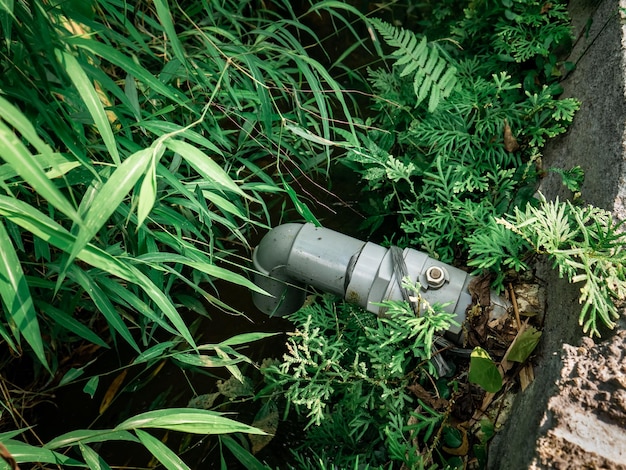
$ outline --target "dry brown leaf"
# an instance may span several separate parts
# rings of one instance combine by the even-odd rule
[[[515,137],[512,132],[507,120],[505,118],[504,125],[504,147],[506,151],[510,152],[514,152],[519,149],[519,145]]]
[[[531,364],[526,364],[522,369],[519,374],[520,381],[520,385],[523,392],[534,380],[534,372],[533,368]]]
[[[439,410],[446,409],[449,404],[448,400],[443,399],[439,397],[433,397],[426,389],[416,382],[411,385],[407,386],[407,389],[412,392],[415,396],[423,401],[432,408]]]
[[[278,410],[274,408],[265,414],[259,417],[259,416],[253,421],[252,426],[262,430],[269,434],[265,435],[261,435],[249,434],[249,438],[252,445],[252,454],[256,454],[271,442],[278,428],[279,418]]]
[[[125,369],[115,378],[108,388],[100,405],[99,414],[102,414],[110,406],[118,391],[123,383],[129,369]]]

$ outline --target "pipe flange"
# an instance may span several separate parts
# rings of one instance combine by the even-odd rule
[[[426,281],[428,288],[437,289],[441,288],[445,283],[448,278],[449,280],[449,275],[447,271],[444,267],[440,266],[431,266],[426,270],[425,275]]]

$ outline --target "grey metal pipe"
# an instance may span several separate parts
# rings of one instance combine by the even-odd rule
[[[272,296],[253,293],[253,303],[264,313],[275,316],[283,316],[294,312],[303,305],[306,293],[304,287],[309,285],[326,292],[333,293],[374,313],[381,314],[381,308],[376,304],[386,300],[403,300],[403,294],[396,276],[390,248],[359,240],[326,228],[316,227],[312,224],[289,223],[276,227],[267,233],[253,252],[253,261],[256,272],[254,282]],[[445,310],[455,314],[457,322],[461,325],[465,319],[465,310],[472,300],[467,288],[472,277],[464,271],[436,260],[421,252],[407,248],[401,253],[411,281],[420,283],[423,298],[430,303],[449,303]],[[462,338],[462,327],[452,326],[447,335],[457,342]]]

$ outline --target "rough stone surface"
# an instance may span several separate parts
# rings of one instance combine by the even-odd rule
[[[542,467],[572,469],[626,469],[626,331],[622,331],[608,342],[596,345],[587,337],[580,347],[564,345],[563,358],[563,367],[558,385],[558,393],[549,399],[548,408],[541,424],[548,429],[545,435],[539,438],[537,445],[538,454],[533,463],[533,467],[538,468]]]
[[[626,337],[622,332],[611,338],[610,331],[602,335],[611,343],[590,347],[578,324],[580,306],[578,302],[578,287],[558,278],[558,274],[547,265],[538,266],[538,275],[546,284],[546,317],[535,369],[536,379],[526,391],[518,395],[508,423],[495,437],[490,448],[489,465],[490,469],[564,468],[626,468],[626,423],[623,419],[626,400],[626,386],[623,351],[626,347]],[[571,0],[570,7],[577,39],[569,59],[577,67],[563,82],[566,96],[574,96],[583,103],[568,133],[550,143],[544,155],[544,167],[570,168],[579,164],[585,172],[585,182],[582,188],[582,197],[587,202],[611,211],[619,218],[626,218],[626,150],[625,143],[626,103],[624,91],[624,78],[626,35],[618,7],[626,7],[616,0]],[[569,196],[558,176],[551,174],[542,183],[541,190],[549,200],[558,197],[564,199]]]

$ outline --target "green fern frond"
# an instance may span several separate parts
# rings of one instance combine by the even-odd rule
[[[448,63],[448,61],[439,55],[439,49],[428,42],[426,36],[419,40],[417,36],[410,31],[401,28],[397,28],[390,24],[377,19],[370,19],[371,23],[389,45],[397,49],[391,55],[397,58],[393,65],[400,68],[400,77],[413,75],[413,86],[416,98],[416,107],[428,98],[428,112],[434,112],[441,101],[449,96],[457,83],[456,68]]]

